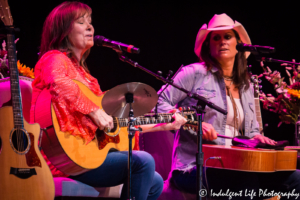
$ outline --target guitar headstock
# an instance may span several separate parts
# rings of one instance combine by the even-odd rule
[[[260,105],[260,101],[259,99],[261,86],[258,84],[261,83],[261,80],[259,80],[260,76],[256,75],[252,75],[251,78],[254,90],[254,95],[255,111],[257,120],[259,124],[259,130],[262,135],[263,135],[263,126],[261,114]]]
[[[196,112],[189,107],[180,107],[179,109],[184,117],[185,117],[187,121],[186,124],[183,125],[183,129],[186,130],[190,130],[197,131],[198,127],[198,124]]]
[[[198,122],[196,121],[192,121],[194,122],[187,122],[187,123],[183,125],[183,129],[186,130],[192,130],[197,132],[198,130]]]
[[[13,24],[13,20],[8,2],[7,0],[0,0],[0,17],[2,21],[5,25],[6,26],[12,26]]]
[[[253,75],[252,74],[251,79],[253,85],[254,91],[254,98],[259,98],[260,91],[259,91],[261,87],[259,84],[261,82],[258,78],[258,75]]]

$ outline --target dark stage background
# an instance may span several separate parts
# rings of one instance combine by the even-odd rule
[[[166,73],[169,69],[176,71],[182,64],[186,65],[198,61],[193,51],[195,39],[199,28],[210,20],[214,14],[226,13],[233,19],[242,23],[250,36],[253,44],[259,45],[272,46],[276,48],[276,52],[269,57],[286,60],[296,59],[300,62],[299,16],[298,6],[282,0],[280,4],[271,4],[261,3],[257,4],[247,1],[240,1],[239,3],[212,1],[129,1],[104,0],[84,0],[93,10],[93,24],[95,28],[95,35],[102,35],[110,39],[137,46],[141,49],[140,55],[128,55],[143,66],[154,72],[160,70]],[[15,26],[20,28],[21,32],[16,36],[21,39],[17,42],[18,59],[27,66],[34,67],[38,57],[41,30],[46,17],[52,9],[63,1],[59,0],[43,1],[32,0],[28,1],[20,0],[8,0],[14,20]],[[93,47],[87,62],[91,72],[98,80],[102,90],[107,90],[117,85],[129,82],[142,82],[151,86],[157,90],[161,87],[162,82],[140,70],[120,61],[117,55],[113,50],[103,47]],[[277,128],[279,121],[277,114],[262,109],[263,122],[270,125],[265,131],[266,135],[276,140],[281,140],[285,139],[292,140],[295,125],[288,125],[284,124]],[[259,74],[262,70],[252,54],[248,60],[248,64],[252,64],[254,73]],[[263,92],[275,94],[272,85],[263,78]],[[278,64],[267,64],[273,70],[280,70],[285,75],[283,67]]]

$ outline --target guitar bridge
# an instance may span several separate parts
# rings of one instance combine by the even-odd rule
[[[34,175],[38,175],[36,174],[36,170],[33,168],[17,168],[11,167],[10,172],[10,174],[14,175],[19,178],[24,179],[26,179]]]

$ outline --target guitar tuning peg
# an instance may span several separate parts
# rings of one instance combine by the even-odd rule
[[[196,121],[192,122],[196,125],[199,123]]]
[[[258,83],[261,83],[263,81],[260,79],[258,79]]]
[[[189,125],[188,130],[191,130],[191,127]]]
[[[189,108],[188,106],[187,110],[191,110],[190,106]]]
[[[183,130],[187,130],[188,128],[185,126],[183,126]]]
[[[192,127],[192,130],[195,131],[195,129],[196,128]]]
[[[157,73],[158,75],[162,76],[162,72],[161,71],[157,71]]]
[[[259,89],[262,89],[262,85],[259,85]]]
[[[181,107],[179,107],[178,110],[181,111],[184,109]]]

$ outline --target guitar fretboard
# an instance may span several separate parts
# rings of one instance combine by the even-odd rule
[[[136,121],[133,122],[134,127],[136,125],[154,124],[163,123],[168,123],[172,121],[172,116],[173,114],[166,113],[158,114],[157,118],[156,118],[154,113],[150,113],[143,116],[136,117]],[[118,118],[119,125],[120,127],[124,127],[128,126],[128,119],[126,118]],[[191,113],[189,114],[182,114],[183,116],[192,115]],[[187,118],[189,118],[188,116]]]
[[[256,117],[259,124],[259,131],[260,133],[263,129],[262,119],[260,107],[260,102],[259,98],[254,98],[255,102],[255,105]]]
[[[21,97],[19,81],[19,76],[16,59],[16,50],[14,40],[15,42],[15,38],[13,34],[8,34],[7,37],[7,44],[8,58],[10,73],[11,93],[11,98],[12,98],[14,122],[15,128],[22,128],[24,127],[23,120]]]

